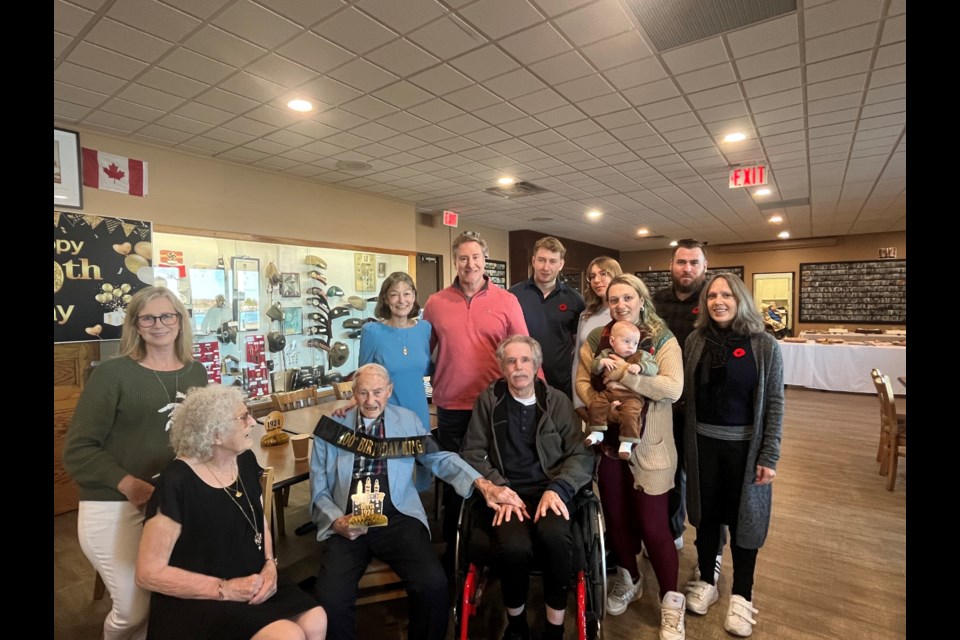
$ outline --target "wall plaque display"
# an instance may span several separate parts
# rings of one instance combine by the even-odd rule
[[[79,137],[79,133],[54,127],[54,136],[53,203],[55,207],[68,207],[82,209],[81,156]]]
[[[152,226],[150,222],[77,213],[54,211],[54,342],[76,342],[102,339],[115,340],[120,339],[126,306],[134,293],[153,282],[152,255]]]
[[[376,292],[376,258],[375,254],[369,253],[354,253],[355,285],[356,292]]]
[[[488,259],[485,262],[485,271],[488,276],[490,276],[492,282],[493,282],[502,288],[507,288],[507,284],[506,271],[507,263],[503,261]]]
[[[581,273],[578,271],[573,271],[571,272],[562,272],[559,276],[560,281],[572,289],[573,289],[582,295],[583,294],[581,282]]]
[[[906,324],[906,260],[886,260],[800,263],[799,322],[824,322],[888,324]]]
[[[661,289],[671,286],[672,283],[670,270],[658,270],[654,271],[638,271],[633,273],[638,277],[646,284],[652,295]],[[732,273],[738,276],[742,280],[744,277],[744,266],[732,266],[730,267],[723,267],[709,268],[706,273],[707,278],[717,273]]]

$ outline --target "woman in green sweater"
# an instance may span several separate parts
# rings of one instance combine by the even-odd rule
[[[126,309],[119,356],[98,365],[93,371],[78,402],[65,445],[64,466],[79,486],[78,537],[82,550],[102,578],[112,598],[112,608],[104,623],[104,639],[145,638],[150,594],[136,587],[134,573],[143,523],[143,509],[155,489],[151,480],[175,457],[168,436],[169,412],[189,388],[207,385],[206,369],[192,358],[192,334],[186,309],[170,289],[148,286],[135,294]]]

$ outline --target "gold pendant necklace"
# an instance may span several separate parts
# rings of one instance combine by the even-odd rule
[[[254,542],[257,546],[258,550],[262,550],[263,536],[256,524],[256,514],[248,493],[246,499],[252,517],[248,517],[240,502],[235,499],[234,495],[238,498],[247,493],[238,469],[236,472],[237,477],[236,484],[238,485],[233,496],[224,484],[214,470],[204,461],[204,465],[209,469],[228,497],[238,508],[246,521],[250,524],[254,531]]]
[[[176,403],[176,395],[178,390],[179,380],[179,370],[177,370],[175,378],[175,384],[172,396],[160,377],[156,370],[151,369],[164,391],[165,396],[170,397],[170,403]]]

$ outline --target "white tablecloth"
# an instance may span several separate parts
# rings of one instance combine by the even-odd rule
[[[870,375],[871,369],[876,368],[890,377],[895,395],[906,395],[906,388],[897,381],[897,377],[906,375],[906,347],[803,343],[789,343],[780,341],[780,345],[784,360],[784,384],[797,385],[815,389],[876,394]]]

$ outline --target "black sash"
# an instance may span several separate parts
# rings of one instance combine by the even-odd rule
[[[322,416],[312,434],[337,447],[368,458],[383,459],[410,457],[441,450],[431,435],[391,438],[376,438],[358,433],[326,416]]]

